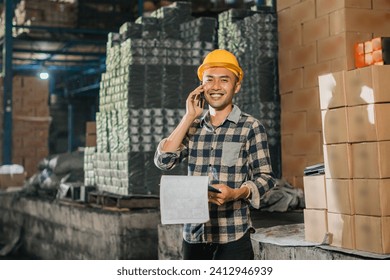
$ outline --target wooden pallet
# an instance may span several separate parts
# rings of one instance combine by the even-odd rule
[[[115,207],[119,209],[124,208],[132,209],[153,208],[159,208],[159,198],[156,196],[140,195],[136,195],[126,196],[114,194],[106,192],[89,192],[88,195],[88,202],[90,205],[105,208],[115,208]]]

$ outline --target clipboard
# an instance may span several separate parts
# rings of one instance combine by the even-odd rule
[[[208,198],[208,192],[209,180],[208,176],[193,176],[171,175],[162,175],[160,183],[160,203],[161,223],[164,224],[206,223],[209,219]]]

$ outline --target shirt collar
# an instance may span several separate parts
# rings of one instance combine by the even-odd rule
[[[236,124],[237,124],[239,120],[241,115],[241,111],[239,107],[235,105],[233,105],[233,109],[232,110],[227,117],[225,121],[228,120]],[[204,125],[205,123],[210,124],[210,113],[208,109],[207,111],[203,116],[201,119],[201,125]]]

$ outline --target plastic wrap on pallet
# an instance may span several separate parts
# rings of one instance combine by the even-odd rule
[[[140,17],[133,23],[122,24],[118,33],[112,34],[108,43],[106,72],[102,76],[101,86],[99,96],[99,123],[101,139],[98,144],[97,152],[101,157],[97,160],[96,181],[99,189],[124,195],[133,194],[155,194],[159,192],[155,182],[158,182],[162,172],[154,167],[153,158],[156,147],[161,139],[168,136],[179,122],[185,112],[185,100],[187,96],[199,83],[196,75],[196,71],[204,56],[215,47],[215,19],[197,19],[193,23],[191,40],[182,39],[178,27],[185,22],[193,21],[191,14],[191,3],[177,2],[173,5],[160,9],[151,17]],[[184,164],[175,169],[174,173],[183,174],[188,173]],[[102,158],[104,153],[109,155],[105,162]],[[142,34],[139,38],[139,30],[142,26]],[[195,37],[196,32],[200,35]]]
[[[107,117],[107,113],[103,112],[100,112],[96,114],[97,132],[97,147],[99,151],[103,151],[107,152],[108,150],[108,126],[107,121],[108,121]]]
[[[95,175],[95,171],[96,165],[95,167],[96,157],[96,147],[85,147],[84,152],[84,185],[89,186],[93,186],[96,184]]]
[[[128,68],[128,98],[127,102],[128,108],[142,108],[144,105],[144,97],[146,90],[146,65],[129,65]]]
[[[279,176],[280,168],[277,163],[280,162],[280,113],[277,74],[277,34],[276,15],[268,9],[261,9],[246,11],[232,9],[219,15],[219,25],[218,36],[219,48],[225,48],[236,54],[245,72],[245,76],[240,94],[235,97],[235,101],[243,110],[261,120],[266,129],[269,140],[271,154],[273,166],[275,173]],[[251,36],[243,36],[246,34],[251,34]]]
[[[188,41],[200,41],[215,42],[217,33],[216,26],[217,28],[217,21],[215,18],[201,17],[200,18],[182,23],[180,25],[180,34],[182,39]]]
[[[142,39],[129,38],[127,39],[121,43],[121,65],[122,67],[126,67],[129,65],[140,64],[144,64],[144,54],[143,43]]]
[[[146,38],[144,39],[151,38],[149,39],[159,38],[161,33],[161,27],[159,19],[155,17],[151,17],[141,16],[136,19],[135,23],[137,24],[141,24],[142,26],[142,38]]]
[[[158,194],[159,192],[159,184],[161,176],[161,170],[160,170],[155,166],[154,161],[154,151],[149,151],[151,152],[145,152],[143,153],[144,157],[144,168],[145,172],[144,183],[146,189],[146,193],[149,194]]]
[[[166,6],[158,9],[151,14],[152,17],[158,18],[161,24],[161,38],[173,38],[180,39],[180,34],[177,30],[177,27],[183,22],[188,21],[192,19],[190,12],[186,12],[182,10],[178,7],[172,6]]]
[[[192,5],[191,1],[176,1],[169,5],[169,7],[178,8],[182,14],[190,15],[192,12]]]
[[[180,80],[180,86],[181,84],[180,93],[180,103],[177,104],[180,105],[175,107],[181,107],[185,106],[185,101],[189,93],[191,92],[199,85],[199,81],[196,75],[198,66],[192,65],[183,65],[179,68],[181,68],[180,75],[181,73]]]
[[[120,26],[119,30],[120,38],[122,42],[128,39],[129,38],[142,38],[142,34],[143,28],[142,24],[140,24],[132,22],[126,22]]]
[[[150,65],[146,65],[146,76],[145,87],[146,85],[144,96],[144,107],[158,108],[161,107],[162,87],[163,79],[162,81],[163,75],[163,67],[161,64],[157,65],[152,65],[148,64]]]
[[[162,90],[162,98],[161,107],[164,108],[172,108],[170,109],[176,108],[178,103],[180,99],[180,93],[178,90],[178,86],[180,79],[180,69],[181,68],[176,65],[164,65],[163,68],[163,74],[162,78],[164,82],[163,81]]]
[[[130,136],[128,128],[129,126],[129,111],[126,109],[125,109],[118,110],[118,151],[122,153],[123,152],[127,152],[130,145]]]
[[[118,113],[116,110],[112,110],[109,115],[108,128],[109,132],[110,130],[109,137],[109,151],[113,153],[117,153],[119,150],[119,144],[118,125]]]
[[[144,165],[145,167],[144,158],[144,153],[142,152],[131,152],[129,153],[128,164],[128,193],[144,194],[146,193],[146,189],[144,184],[145,172]]]

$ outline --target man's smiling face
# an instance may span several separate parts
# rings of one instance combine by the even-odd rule
[[[228,106],[232,105],[234,95],[240,90],[241,85],[237,82],[237,78],[234,73],[227,69],[222,67],[214,67],[208,69],[204,71],[203,80],[203,85],[205,98],[208,104],[217,111],[225,109]]]

